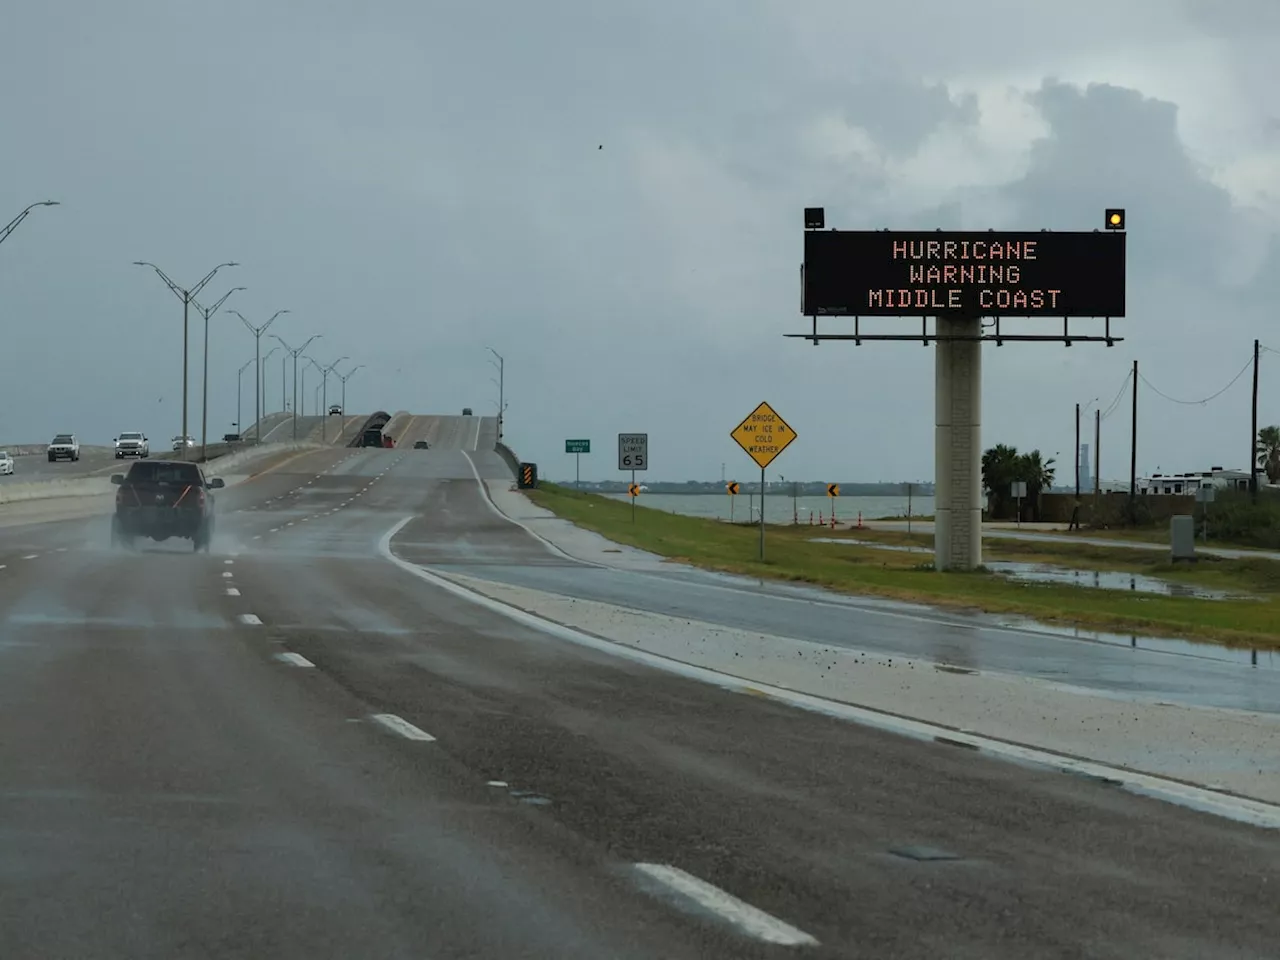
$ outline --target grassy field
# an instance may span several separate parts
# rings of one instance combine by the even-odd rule
[[[759,560],[759,529],[636,507],[634,524],[630,504],[545,483],[529,493],[532,501],[568,520],[617,542],[706,568],[956,608],[1025,615],[1041,620],[1132,633],[1185,637],[1234,645],[1280,648],[1280,563],[1253,560],[1206,562],[1193,570],[1162,565],[1160,554],[1149,556],[1133,549],[1002,541],[988,558],[1050,563],[1087,569],[1131,571],[1257,595],[1253,600],[1206,600],[1081,587],[1015,583],[987,573],[937,573],[928,556],[878,548],[812,542],[812,537],[832,535],[809,527],[768,527],[764,561]],[[873,533],[884,544],[932,543],[931,537],[895,531]],[[849,536],[868,539],[873,531],[860,530]]]

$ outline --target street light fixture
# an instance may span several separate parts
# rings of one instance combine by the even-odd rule
[[[497,358],[498,362],[496,365],[499,372],[499,379],[498,383],[499,389],[499,412],[497,430],[498,441],[503,438],[504,415],[506,407],[504,400],[504,358],[490,347],[486,348]]]
[[[180,287],[173,281],[155,264],[147,261],[134,261],[133,265],[151,267],[183,303],[182,429],[182,444],[185,451],[188,436],[188,359],[189,327],[189,306],[193,299],[221,268],[238,266],[238,262],[226,262],[218,265],[193,287],[188,289]]]
[[[12,220],[2,229],[0,229],[0,243],[2,243],[26,218],[34,208],[43,206],[47,207],[61,205],[56,201],[41,201],[32,204],[27,207]]]
[[[247,290],[245,287],[237,287],[230,290],[209,309],[202,308],[193,296],[192,301],[204,318],[203,372],[202,385],[202,418],[201,461],[205,460],[207,452],[208,377],[208,351],[209,321],[211,317],[234,292]]]
[[[245,325],[255,335],[255,355],[257,366],[255,378],[255,390],[256,394],[255,407],[257,418],[255,425],[255,441],[261,441],[261,361],[260,340],[262,335],[278,316],[292,311],[285,309],[278,311],[260,327],[256,327],[238,311],[233,310],[229,311],[239,317]]]
[[[293,358],[293,439],[297,441],[298,393],[298,369],[297,362],[299,357],[305,350],[309,344],[323,335],[314,335],[310,338],[299,348],[293,348],[277,335],[272,334],[273,338],[277,340]]]

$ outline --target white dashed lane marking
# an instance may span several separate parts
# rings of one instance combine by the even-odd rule
[[[233,574],[229,571],[224,571],[220,574],[222,578],[232,578]]]
[[[38,558],[38,554],[27,555],[21,558],[24,560],[30,560]]]
[[[230,565],[234,563],[234,561],[230,559],[226,559],[225,561],[224,559],[224,564],[229,565]]]
[[[248,625],[261,625],[262,621],[254,614],[241,614],[238,619],[242,623]]]
[[[394,714],[376,714],[369,717],[375,722],[407,739],[428,742],[432,742],[437,739]]]
[[[808,934],[737,898],[723,890],[673,866],[662,864],[639,863],[635,865],[637,870],[648,879],[712,912],[747,935],[764,942],[786,946],[814,946],[819,942]]]
[[[310,668],[315,666],[314,664],[299,654],[291,652],[285,652],[276,655],[276,659],[294,666]]]
[[[238,588],[232,587],[227,587],[224,593],[228,596],[240,596],[241,594]]]

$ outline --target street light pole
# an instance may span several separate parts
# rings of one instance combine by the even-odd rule
[[[237,419],[236,423],[237,433],[243,440],[242,407],[242,376],[246,369],[254,364],[254,359],[250,358],[240,369],[238,373],[237,384]]]
[[[274,347],[262,356],[263,370],[262,377],[263,416],[269,415],[269,404],[267,400],[267,385],[266,380],[267,368],[266,363],[280,347]]]
[[[260,340],[262,335],[278,316],[292,311],[285,309],[278,311],[267,321],[259,327],[255,327],[244,315],[235,310],[228,311],[239,317],[245,325],[255,335],[255,360],[257,367],[255,378],[255,391],[256,395],[255,408],[257,419],[255,423],[255,442],[259,442],[261,438],[261,361]]]
[[[298,403],[298,358],[313,341],[324,335],[312,335],[301,347],[294,349],[279,336],[272,334],[273,338],[277,340],[293,358],[293,376],[292,380],[293,396],[293,440],[297,441],[297,419],[299,414]],[[305,367],[303,374],[305,379]]]
[[[189,306],[192,300],[221,268],[239,266],[237,262],[226,262],[218,265],[190,290],[180,287],[173,281],[154,263],[143,261],[135,261],[134,265],[151,267],[171,290],[183,303],[182,429],[182,444],[185,452],[188,435],[188,372],[189,328]]]
[[[4,228],[0,229],[0,243],[2,243],[27,217],[34,208],[43,206],[47,207],[61,205],[56,201],[42,201],[31,204],[9,222]]]
[[[362,364],[356,366],[345,375],[338,375],[342,385],[342,409],[344,420],[347,414],[347,408],[345,400],[345,390],[347,381],[360,369],[365,366]]]
[[[503,438],[504,415],[506,407],[504,399],[504,358],[496,352],[493,348],[489,347],[488,349],[498,360],[497,366],[499,373],[499,412],[497,430],[498,441]]]
[[[204,318],[203,372],[202,381],[202,419],[201,460],[205,461],[207,454],[207,424],[208,402],[208,351],[209,321],[211,317],[234,292],[247,290],[243,287],[237,287],[230,290],[209,309],[202,308],[193,296],[192,301]]]
[[[322,443],[327,443],[327,428],[328,416],[327,393],[327,377],[334,369],[338,364],[348,359],[348,356],[344,356],[335,361],[327,367],[322,368],[322,396],[320,413],[323,417],[322,424]]]

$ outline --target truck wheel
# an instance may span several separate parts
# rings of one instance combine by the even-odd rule
[[[56,458],[53,454],[49,454],[48,457],[48,461],[51,462],[55,462]]]

